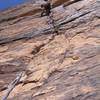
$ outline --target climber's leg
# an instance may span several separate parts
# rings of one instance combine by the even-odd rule
[[[46,9],[46,16],[49,16],[51,12],[49,9]]]
[[[44,9],[41,14],[41,17],[45,16],[46,11]]]

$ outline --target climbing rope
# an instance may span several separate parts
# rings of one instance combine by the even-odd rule
[[[23,72],[20,72],[17,76],[8,86],[7,93],[3,96],[1,100],[7,100],[8,97],[12,90],[13,90],[20,80],[22,76]]]

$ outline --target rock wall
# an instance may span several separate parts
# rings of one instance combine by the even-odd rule
[[[52,14],[52,18],[54,21],[55,28],[58,30],[58,34],[55,33],[54,27],[50,21],[51,21],[50,17],[44,16],[45,17],[40,17],[41,10],[39,2],[30,2],[2,12],[0,12],[0,99],[4,96],[7,91],[8,84],[12,82],[16,77],[19,72],[24,72],[23,76],[20,81],[20,82],[9,95],[8,100],[100,100],[100,1],[98,0],[56,0],[52,1],[53,5]]]

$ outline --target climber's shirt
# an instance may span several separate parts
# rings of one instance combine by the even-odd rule
[[[41,15],[42,17],[45,13],[46,16],[49,16],[51,12],[51,4],[48,0],[47,2],[44,2],[41,6],[42,9],[43,7],[43,13],[42,11]]]

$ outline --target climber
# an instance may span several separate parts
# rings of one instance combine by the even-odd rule
[[[42,7],[40,8],[43,8],[43,10],[41,14],[41,18],[43,16],[49,16],[51,12],[51,4],[49,0],[43,0],[46,2],[40,6]]]

